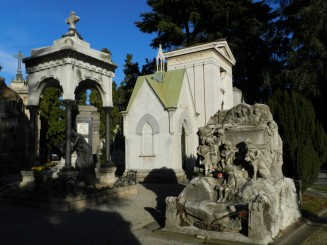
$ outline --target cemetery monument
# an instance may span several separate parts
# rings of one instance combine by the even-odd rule
[[[23,111],[24,109],[22,100],[19,95],[5,85],[3,79],[0,80],[1,91],[0,98],[0,142],[7,147],[1,147],[0,155],[2,159],[1,164],[0,188],[0,198],[14,202],[21,202],[28,205],[56,210],[68,210],[80,208],[106,201],[114,197],[134,194],[137,192],[135,174],[131,173],[117,181],[115,174],[116,166],[111,162],[110,155],[109,112],[113,105],[112,98],[112,84],[115,70],[117,66],[113,63],[109,54],[90,48],[90,44],[84,41],[76,29],[76,23],[81,19],[72,11],[66,22],[69,26],[69,30],[59,39],[54,41],[53,46],[33,49],[29,57],[24,57],[20,52],[17,56],[19,64],[16,81],[28,87],[28,101],[26,106],[30,113],[30,120],[24,123]],[[54,87],[62,90],[62,100],[66,115],[65,140],[63,149],[64,157],[64,166],[59,166],[59,169],[48,165],[39,165],[39,104],[42,93],[47,87]],[[77,103],[81,95],[87,89],[96,89],[100,94],[106,115],[106,134],[105,143],[106,157],[105,162],[96,173],[92,148],[93,138],[86,138],[93,129],[98,126],[96,120],[93,126],[89,116],[87,121],[83,115],[76,120],[72,112],[76,111]],[[27,151],[29,158],[23,162],[33,169],[16,168],[14,173],[19,173],[22,178],[13,184],[7,174],[9,167],[2,164],[3,160],[12,165],[17,162],[13,161],[10,157],[23,161],[24,154],[17,154]],[[21,60],[25,63],[27,76],[27,80],[23,82],[21,74]],[[77,157],[74,167],[72,161],[72,151],[76,151]],[[24,141],[24,136],[29,133],[28,142]],[[75,129],[85,129],[78,133]],[[24,130],[24,125],[28,128],[28,132]],[[35,187],[33,192],[30,187],[31,185]],[[16,157],[22,155],[22,160]]]
[[[299,206],[299,196],[292,179],[284,177],[282,171],[282,144],[277,125],[273,118],[268,106],[261,104],[249,105],[242,103],[228,110],[221,110],[212,116],[206,126],[200,128],[198,132],[200,143],[198,150],[198,159],[199,167],[203,168],[204,177],[194,177],[178,197],[166,197],[166,222],[165,229],[196,235],[206,236],[238,242],[245,242],[255,244],[268,244],[282,231],[299,221],[301,217]]]

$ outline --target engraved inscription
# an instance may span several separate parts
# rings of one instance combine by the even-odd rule
[[[192,60],[202,58],[204,57],[204,54],[202,53],[195,53],[197,54],[193,54],[180,57],[175,60],[178,62],[183,62]]]

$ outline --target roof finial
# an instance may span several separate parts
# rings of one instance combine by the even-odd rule
[[[164,64],[165,58],[164,54],[162,50],[162,45],[160,44],[159,46],[158,53],[156,57],[157,71],[157,72],[160,71],[164,71]]]
[[[80,16],[79,18],[74,11],[71,11],[70,14],[69,18],[66,19],[66,23],[70,25],[70,29],[75,29],[76,31],[76,23],[80,20]]]
[[[77,14],[73,11],[71,11],[69,16],[66,20],[66,23],[69,24],[70,27],[68,32],[61,37],[71,36],[75,36],[75,34],[81,39],[82,39],[81,35],[77,32],[76,28],[76,24],[80,19],[80,17],[76,15]]]

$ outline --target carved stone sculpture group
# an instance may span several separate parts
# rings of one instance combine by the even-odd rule
[[[217,112],[209,121],[207,125],[199,129],[198,133],[199,137],[198,156],[197,163],[201,173],[199,177],[193,178],[178,197],[169,197],[165,200],[167,205],[166,214],[166,229],[184,229],[194,226],[201,230],[231,232],[245,235],[250,242],[257,243],[267,243],[277,236],[280,231],[297,222],[300,217],[298,202],[298,197],[293,180],[284,177],[282,171],[282,151],[283,147],[276,123],[273,118],[268,106],[261,104],[256,104],[252,106],[245,104],[241,104],[229,110]]]

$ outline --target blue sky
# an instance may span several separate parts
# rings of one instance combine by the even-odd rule
[[[58,39],[67,32],[69,25],[64,22],[68,18],[70,11],[75,11],[80,19],[76,26],[77,31],[82,35],[84,41],[89,42],[93,49],[101,50],[103,48],[108,48],[112,53],[113,62],[118,65],[115,75],[114,81],[118,84],[123,80],[123,64],[127,53],[133,54],[133,61],[138,62],[140,67],[145,63],[145,58],[153,59],[156,55],[158,51],[150,47],[150,43],[154,36],[142,32],[135,26],[134,22],[140,20],[140,13],[151,11],[145,0],[50,0],[0,0],[0,64],[3,68],[0,72],[0,76],[5,77],[7,85],[15,77],[17,69],[17,60],[12,56],[20,51],[28,57],[32,49],[52,45],[54,40]],[[23,63],[22,69],[25,73],[25,67]]]

